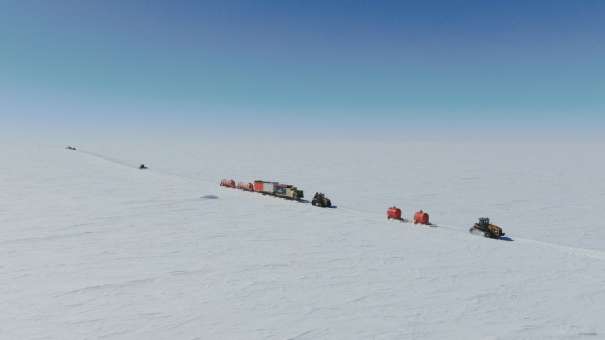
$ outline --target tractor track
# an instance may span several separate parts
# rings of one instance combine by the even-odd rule
[[[513,241],[523,244],[531,244],[553,249],[566,254],[575,256],[591,258],[601,260],[605,260],[605,251],[594,249],[590,249],[565,245],[525,238],[515,237]],[[347,211],[363,215],[367,217],[384,218],[383,214],[378,213],[346,206],[339,206],[339,208]],[[444,224],[434,224],[433,227],[449,231],[449,232],[464,233],[468,234],[468,227],[463,227]],[[489,242],[494,240],[485,240]],[[406,223],[411,223],[408,220]]]
[[[120,159],[108,156],[95,152],[87,150],[79,149],[75,152],[79,152],[98,159],[104,160],[104,161],[132,169],[140,170],[138,166],[136,165]],[[198,178],[177,174],[162,170],[159,170],[155,168],[148,168],[143,171],[154,173],[165,176],[170,177],[177,178],[182,180],[194,182],[207,183],[211,184],[214,183],[213,181],[205,180]]]
[[[513,241],[523,244],[536,245],[552,249],[569,255],[589,258],[601,260],[605,260],[605,251],[594,249],[590,249],[565,245],[525,238],[515,237]],[[138,170],[138,166],[120,159],[108,156],[88,150],[78,149],[77,152],[118,165],[132,169]],[[202,183],[213,184],[213,181],[192,177],[161,170],[159,170],[155,169],[145,169],[145,171],[156,173],[160,175],[176,178],[187,181]],[[384,215],[376,212],[348,206],[338,205],[338,210],[342,210],[352,212],[366,217],[375,218],[376,220],[384,218]],[[454,226],[440,223],[438,224],[433,224],[432,227],[458,233],[468,233],[468,227]],[[412,223],[408,221],[403,223]]]

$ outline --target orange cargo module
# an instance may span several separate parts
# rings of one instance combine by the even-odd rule
[[[419,210],[421,211],[416,212],[414,216],[414,224],[419,224],[430,225],[429,218],[429,214],[423,211],[423,210]]]
[[[394,206],[387,209],[387,220],[394,219],[403,221],[402,217],[402,213],[401,209]]]

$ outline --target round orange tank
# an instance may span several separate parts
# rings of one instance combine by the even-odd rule
[[[416,212],[414,216],[414,223],[417,224],[423,224],[428,225],[429,223],[429,214],[421,210],[417,212]]]
[[[401,220],[402,218],[402,213],[401,209],[394,206],[387,209],[387,219],[396,219]]]

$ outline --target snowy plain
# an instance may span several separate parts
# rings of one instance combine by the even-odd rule
[[[603,144],[545,143],[334,143],[330,144],[253,142],[245,143],[77,143],[78,151],[65,150],[63,145],[40,144],[22,145],[3,144],[0,148],[0,339],[597,339],[605,337],[605,161],[602,157]],[[218,187],[221,177],[245,181],[263,179],[298,185],[309,199],[315,191],[325,192],[339,208],[329,209]],[[385,212],[390,205],[400,206],[406,216],[424,208],[438,227],[431,228],[386,221]],[[489,216],[513,241],[492,240],[470,235],[467,230],[480,216]],[[149,166],[148,171],[136,169],[141,162]]]

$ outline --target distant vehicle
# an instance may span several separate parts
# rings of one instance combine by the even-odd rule
[[[66,149],[75,151],[77,149],[75,147],[71,146],[66,146],[65,150]]]
[[[141,164],[139,167],[139,169],[148,169],[148,168],[145,164]]]
[[[325,196],[325,194],[321,193],[315,193],[315,194],[311,202],[312,205],[315,206],[319,207],[328,208],[332,207],[332,204],[330,199]]]
[[[479,218],[478,223],[475,223],[469,230],[469,232],[474,233],[482,233],[486,237],[494,239],[497,239],[505,235],[505,234],[499,226],[490,223],[490,219],[486,217]]]

